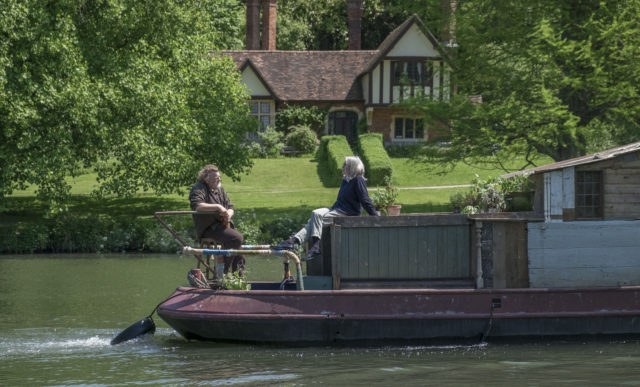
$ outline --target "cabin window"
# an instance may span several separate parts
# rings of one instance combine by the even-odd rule
[[[576,219],[599,219],[603,218],[603,196],[602,171],[578,171],[576,175]]]
[[[399,141],[407,140],[408,141],[420,141],[424,140],[424,123],[423,119],[418,118],[402,117],[394,117],[394,123],[393,134],[394,141],[398,140]]]
[[[275,110],[274,106],[273,101],[266,101],[252,100],[250,103],[251,111],[250,115],[256,118],[260,123],[260,131],[264,131],[267,126],[273,126],[275,123]]]

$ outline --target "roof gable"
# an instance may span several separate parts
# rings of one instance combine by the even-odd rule
[[[391,32],[378,48],[376,56],[366,65],[365,72],[369,72],[383,60],[389,56],[433,56],[433,54],[438,57],[442,57],[449,61],[448,56],[433,34],[425,27],[419,17],[414,14],[403,23]],[[417,49],[407,44],[417,42],[421,42],[421,46]],[[426,51],[420,51],[421,48]]]
[[[261,75],[255,68],[251,63],[250,60],[246,60],[243,65],[240,66],[241,75],[243,82],[249,90],[251,96],[273,96],[273,93],[268,85],[263,80]]]

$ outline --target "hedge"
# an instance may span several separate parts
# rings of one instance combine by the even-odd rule
[[[339,186],[342,180],[342,166],[346,157],[354,155],[344,135],[330,135],[322,137],[317,156],[320,166],[325,170],[331,181],[335,186]]]
[[[393,167],[390,159],[383,145],[383,138],[381,133],[367,133],[359,136],[360,156],[365,166],[366,174],[368,181],[368,185],[382,185],[387,177],[391,180],[393,176]]]

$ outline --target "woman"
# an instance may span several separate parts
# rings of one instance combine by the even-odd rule
[[[320,208],[312,211],[311,217],[306,225],[301,230],[294,234],[288,239],[275,246],[278,249],[293,249],[295,245],[299,245],[311,239],[309,252],[302,260],[308,260],[314,258],[320,254],[320,242],[323,223],[324,225],[330,223],[330,218],[340,216],[359,216],[364,208],[369,215],[375,216],[379,216],[368,194],[366,183],[364,176],[365,171],[364,166],[359,157],[352,156],[346,157],[342,169],[343,180],[336,201],[331,208]]]

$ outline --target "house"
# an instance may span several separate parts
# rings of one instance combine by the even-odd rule
[[[411,143],[430,139],[437,135],[437,129],[429,126],[419,117],[409,114],[394,104],[409,96],[426,95],[434,99],[447,100],[452,93],[451,72],[444,46],[423,24],[417,15],[412,16],[390,33],[376,50],[360,50],[362,0],[347,0],[347,8],[349,31],[349,49],[338,51],[276,51],[275,42],[276,0],[247,0],[247,50],[222,51],[233,58],[251,95],[251,112],[261,123],[261,128],[276,124],[277,112],[289,106],[315,106],[327,110],[321,134],[342,134],[352,143],[357,137],[359,127],[367,126],[368,131],[382,133],[386,143]],[[259,39],[260,9],[262,9],[262,40]]]
[[[580,157],[505,175],[525,174],[536,183],[534,211],[542,221],[529,221],[526,225],[526,237],[528,265],[528,278],[531,287],[611,286],[640,285],[640,262],[639,258],[640,244],[640,141]]]

